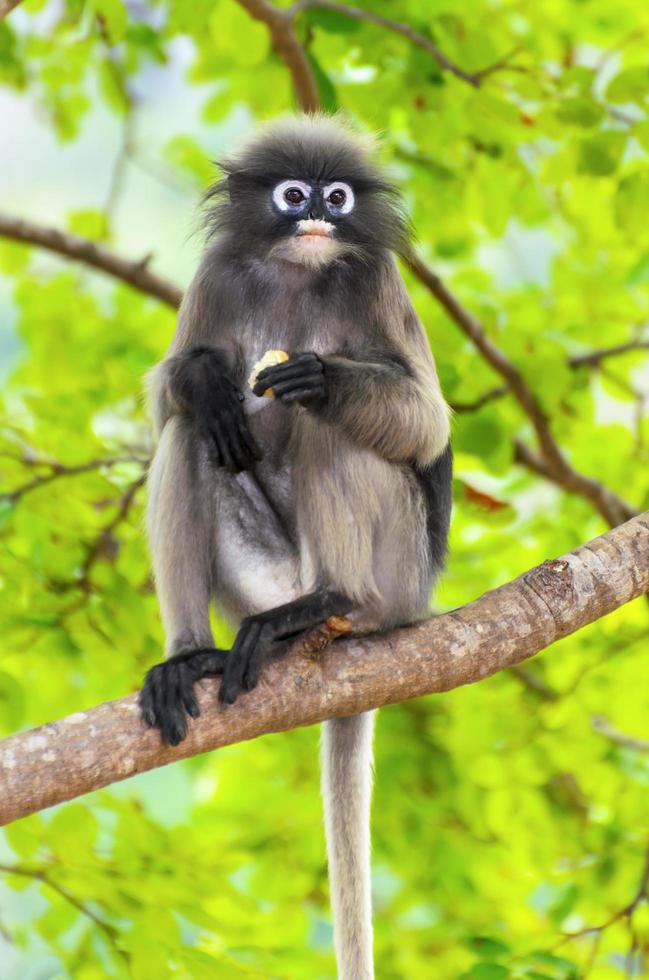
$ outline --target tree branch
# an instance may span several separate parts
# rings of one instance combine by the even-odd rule
[[[573,356],[569,358],[569,367],[576,368],[584,366],[589,367],[597,367],[602,361],[611,357],[619,356],[629,352],[633,352],[641,350],[649,350],[649,340],[633,340],[622,344],[591,351],[585,354]]]
[[[293,24],[293,11],[278,8],[265,0],[237,0],[253,18],[266,24],[270,32],[273,45],[277,53],[282,59],[291,73],[295,94],[300,106],[304,112],[315,112],[321,108],[321,102],[317,84],[313,70],[306,54],[296,35]]]
[[[55,228],[38,225],[23,219],[5,214],[0,214],[0,236],[27,244],[39,246],[60,255],[83,263],[117,278],[127,283],[142,292],[158,299],[174,308],[178,307],[182,298],[182,290],[172,282],[148,270],[148,257],[141,261],[125,259],[98,243]]]
[[[546,414],[536,396],[517,367],[489,338],[483,325],[466,309],[432,269],[412,250],[406,257],[406,262],[413,273],[428,289],[494,370],[501,375],[533,426],[541,452],[540,465],[547,477],[572,492],[578,493],[591,501],[610,526],[615,526],[637,513],[627,502],[595,480],[575,470],[563,455],[551,432]],[[535,455],[527,450],[530,459]],[[530,465],[526,458],[525,465]]]
[[[409,25],[358,7],[350,6],[328,0],[300,0],[287,11],[291,19],[302,12],[312,9],[317,9],[329,11],[360,21],[368,22],[385,28],[408,39],[411,43],[425,51],[433,57],[441,69],[454,75],[474,87],[478,87],[480,83],[480,74],[484,75],[489,71],[497,70],[498,66],[493,67],[475,75],[467,72],[455,64],[426,36],[415,30]]]
[[[0,0],[0,21],[7,17],[10,12],[16,7],[17,7],[22,0]]]
[[[462,608],[422,623],[383,635],[339,641],[327,655],[316,661],[297,644],[287,656],[268,665],[258,688],[231,707],[217,706],[214,681],[202,681],[198,695],[203,717],[191,725],[188,738],[175,749],[162,745],[158,733],[145,727],[139,718],[135,694],[0,741],[0,825],[136,774],[202,752],[260,736],[311,724],[475,682],[527,659],[548,645],[649,591],[649,511],[560,558],[546,562]]]

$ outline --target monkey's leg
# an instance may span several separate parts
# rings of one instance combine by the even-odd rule
[[[234,703],[241,690],[251,691],[258,682],[263,658],[275,641],[285,639],[318,625],[333,615],[344,615],[353,609],[353,603],[344,595],[333,590],[323,589],[301,597],[289,603],[246,618],[242,623],[232,648],[228,656],[223,679],[219,693],[219,700],[223,703]]]
[[[142,716],[147,723],[159,728],[165,741],[172,745],[178,744],[187,733],[187,715],[198,716],[198,706],[193,690],[194,684],[203,677],[222,673],[227,653],[214,648],[209,619],[209,605],[212,579],[211,550],[212,494],[209,483],[210,472],[188,420],[173,417],[165,426],[149,477],[148,533],[160,607],[166,635],[168,660],[155,666],[147,673],[139,701]]]

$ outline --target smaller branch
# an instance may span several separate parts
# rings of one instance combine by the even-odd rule
[[[576,368],[584,366],[591,367],[597,367],[604,359],[621,355],[632,351],[645,350],[649,350],[649,340],[635,340],[629,342],[607,348],[592,351],[582,355],[570,357],[568,362],[571,367]]]
[[[172,307],[177,308],[182,298],[182,290],[172,282],[152,272],[140,261],[125,259],[102,245],[74,234],[50,227],[40,225],[6,214],[0,214],[0,236],[26,244],[39,246],[55,253],[80,262],[122,280],[142,292],[155,298]]]
[[[478,76],[467,72],[452,62],[431,40],[408,25],[358,7],[349,6],[328,0],[300,0],[287,10],[291,20],[300,13],[312,9],[327,10],[357,20],[372,23],[404,37],[418,47],[424,50],[436,60],[441,69],[454,75],[474,87],[478,87],[480,81]]]
[[[81,587],[84,592],[90,592],[90,574],[93,567],[101,555],[105,554],[110,550],[110,546],[115,530],[127,517],[137,492],[146,483],[146,473],[132,482],[119,499],[119,506],[114,516],[104,527],[93,543],[89,548],[82,565],[79,579],[74,586]]]
[[[627,735],[614,726],[609,720],[599,715],[595,715],[592,719],[592,726],[595,731],[613,743],[625,748],[644,753],[649,753],[649,741],[644,739]]]
[[[45,869],[37,868],[30,868],[18,865],[0,864],[0,873],[11,874],[30,879],[47,887],[87,918],[98,928],[102,931],[112,946],[120,956],[128,962],[128,955],[116,945],[120,934],[117,928],[97,915],[93,910],[79,899],[64,886],[59,884],[51,878]]]
[[[632,921],[634,913],[643,902],[649,901],[649,845],[645,852],[645,859],[639,884],[635,894],[628,904],[613,914],[605,921],[599,925],[587,927],[571,933],[565,933],[559,945],[577,938],[592,934],[600,935],[611,926],[622,919],[626,919],[632,933]]]
[[[294,88],[297,99],[304,112],[317,112],[321,107],[320,95],[313,70],[306,54],[298,39],[293,26],[294,11],[277,8],[266,0],[237,0],[253,18],[265,24],[269,29],[273,45],[277,53],[282,59],[291,73]]]
[[[49,473],[38,476],[9,492],[0,494],[0,500],[5,500],[12,504],[16,503],[19,499],[28,493],[61,478],[79,475],[95,470],[112,467],[125,463],[138,463],[146,466],[148,461],[134,456],[126,456],[122,457],[99,458],[74,466],[68,466],[57,461],[33,460],[24,459],[20,461],[29,466],[47,466],[51,469]]]
[[[449,405],[453,411],[457,413],[466,413],[478,410],[490,402],[501,398],[509,393],[509,388],[506,386],[499,386],[487,390],[471,402],[453,402]]]

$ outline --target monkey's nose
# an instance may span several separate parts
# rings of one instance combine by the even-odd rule
[[[314,209],[310,209],[308,212],[307,217],[310,220],[315,220],[316,216]]]

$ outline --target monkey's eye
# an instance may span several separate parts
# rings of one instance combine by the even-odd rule
[[[298,205],[305,199],[302,191],[298,187],[293,187],[287,189],[284,193],[284,198],[289,204]]]
[[[282,211],[288,211],[294,208],[300,208],[311,195],[311,187],[303,182],[295,180],[284,180],[273,189],[273,200],[277,208]]]
[[[336,182],[329,185],[324,188],[324,197],[330,209],[340,214],[347,214],[351,212],[355,202],[353,191],[347,183],[341,182]]]

